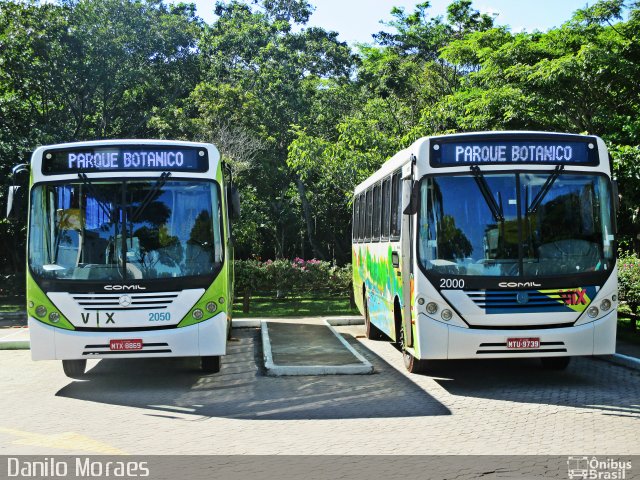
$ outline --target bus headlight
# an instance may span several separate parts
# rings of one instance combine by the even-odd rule
[[[599,309],[597,307],[593,306],[587,310],[587,315],[592,318],[593,318],[597,317],[599,313]]]
[[[59,313],[55,312],[51,312],[49,315],[49,320],[54,323],[55,323],[59,322],[60,318],[60,317]]]
[[[35,312],[37,316],[41,317],[45,317],[47,313],[47,309],[43,305],[39,305],[36,309]]]
[[[603,299],[600,305],[600,309],[603,311],[608,311],[611,307],[612,305],[610,300],[606,299]]]
[[[226,303],[225,302],[225,298],[224,297],[220,297],[219,299],[219,303],[222,304]]]
[[[424,298],[418,298],[417,302],[418,302],[419,305],[424,305],[425,301]]]
[[[217,305],[213,302],[209,302],[206,304],[206,308],[208,312],[212,313],[216,311],[217,307]]]
[[[448,321],[452,319],[452,311],[448,309],[444,309],[441,313],[441,318],[446,321]]]
[[[193,318],[197,320],[199,320],[203,318],[203,311],[200,309],[195,309],[192,313]]]
[[[429,302],[428,304],[427,302],[426,309],[427,313],[431,314],[435,314],[438,310],[438,305],[434,302]]]

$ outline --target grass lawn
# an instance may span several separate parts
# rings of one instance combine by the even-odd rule
[[[250,313],[242,313],[242,299],[240,298],[234,305],[234,318],[273,317],[314,316],[341,315],[359,315],[358,309],[350,309],[349,300],[347,297],[325,297],[321,298],[305,297],[296,297],[277,299],[266,297],[252,297],[250,304]]]
[[[634,332],[630,330],[630,324],[631,320],[627,318],[618,318],[617,339],[636,344],[640,346],[640,325],[636,324],[636,331]]]
[[[11,300],[0,298],[0,312],[17,312],[24,311],[26,307],[25,301],[21,300],[20,301],[16,300]]]

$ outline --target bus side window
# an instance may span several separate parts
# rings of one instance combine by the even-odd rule
[[[381,219],[381,189],[380,184],[375,184],[373,191],[373,226],[372,231],[373,241],[380,241]]]
[[[391,186],[389,177],[383,180],[382,187],[382,227],[381,236],[383,240],[388,240],[390,235],[390,216],[391,202],[390,188]]]
[[[366,193],[366,208],[365,241],[371,241],[372,235],[371,237],[372,227],[373,208],[372,199],[372,192],[370,188]]]
[[[358,236],[358,229],[359,209],[360,205],[358,196],[355,196],[353,202],[353,206],[352,229],[352,242],[357,242]]]
[[[393,174],[391,182],[391,233],[391,238],[396,240],[400,237],[402,214],[402,184],[400,176],[400,171],[398,171]]]
[[[365,194],[361,193],[359,196],[360,211],[359,212],[359,225],[358,240],[361,242],[365,239],[365,215],[366,207],[365,198]]]

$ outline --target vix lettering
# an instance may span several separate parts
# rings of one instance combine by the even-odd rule
[[[586,296],[587,290],[580,288],[575,289],[567,290],[559,290],[558,292],[562,300],[566,305],[570,306],[587,305],[588,303]]]
[[[106,315],[106,319],[105,324],[110,324],[110,323],[115,325],[114,317],[115,313],[113,312],[101,312]],[[91,313],[87,312],[88,313],[81,313],[82,320],[85,325],[90,321]],[[95,311],[95,315],[96,324],[99,328],[101,316],[99,311]]]

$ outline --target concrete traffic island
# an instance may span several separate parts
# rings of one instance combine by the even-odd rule
[[[278,321],[262,320],[261,325],[261,332],[265,364],[268,376],[367,374],[373,373],[373,365],[354,349],[333,327],[326,319],[322,322]]]

